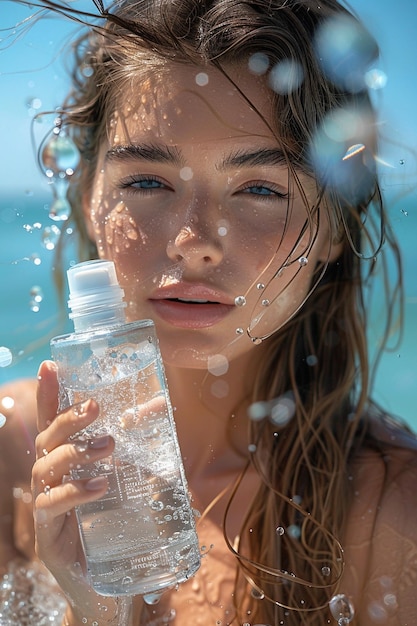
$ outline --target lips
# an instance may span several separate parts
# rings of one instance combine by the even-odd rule
[[[222,292],[204,285],[179,283],[162,288],[153,293],[149,301],[157,316],[167,323],[180,328],[191,329],[198,329],[211,327],[221,321],[235,309],[234,300]]]

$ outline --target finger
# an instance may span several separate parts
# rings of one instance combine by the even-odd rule
[[[43,431],[54,419],[58,412],[58,398],[59,388],[57,376],[57,369],[55,364],[51,361],[43,361],[40,366],[38,372],[37,402],[38,410],[38,430]]]
[[[64,477],[71,473],[71,469],[80,469],[85,466],[110,456],[114,449],[114,440],[109,436],[102,436],[86,441],[82,442],[82,445],[77,442],[71,442],[61,446],[42,458],[38,458],[33,467],[32,472],[32,490],[35,499],[39,493],[48,493],[52,487],[62,484]]]
[[[97,418],[99,413],[99,408],[97,404],[94,400],[88,400],[69,408],[58,415],[49,426],[44,428],[38,435],[35,443],[37,459],[50,453],[56,448],[67,442],[69,438],[85,428]]]
[[[51,488],[46,488],[37,495],[34,502],[34,517],[37,528],[59,531],[65,522],[68,513],[77,506],[97,500],[105,494],[108,488],[108,479],[104,476],[100,476],[87,480],[79,480],[69,481]]]

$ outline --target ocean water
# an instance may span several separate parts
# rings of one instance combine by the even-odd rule
[[[0,346],[7,346],[13,353],[13,363],[7,367],[0,368],[0,384],[18,378],[35,376],[41,361],[50,357],[49,340],[52,336],[71,331],[71,324],[67,321],[66,304],[60,306],[55,290],[52,277],[54,254],[53,243],[45,228],[65,228],[65,223],[51,221],[48,216],[48,204],[51,198],[36,194],[0,198]],[[417,248],[415,241],[417,230],[417,199],[415,195],[405,202],[396,202],[388,211],[403,253],[406,300],[405,325],[401,344],[383,356],[375,381],[374,398],[394,414],[401,417],[417,430],[417,284],[416,276],[417,260]],[[382,299],[376,294],[371,317],[369,340],[371,351],[375,350],[381,328],[381,313]],[[74,250],[70,249],[67,253],[65,262],[67,266],[77,259]]]

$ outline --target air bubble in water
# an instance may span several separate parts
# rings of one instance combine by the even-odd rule
[[[235,305],[241,307],[242,307],[246,305],[246,300],[245,296],[240,295],[235,298]]]

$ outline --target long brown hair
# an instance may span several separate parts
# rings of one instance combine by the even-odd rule
[[[201,66],[212,65],[227,76],[231,65],[245,63],[259,52],[269,65],[265,73],[286,58],[297,63],[304,79],[291,91],[271,95],[276,113],[274,133],[286,155],[291,178],[298,185],[297,171],[305,172],[317,179],[317,207],[308,207],[310,217],[326,210],[334,240],[344,243],[340,258],[317,269],[311,294],[292,318],[268,339],[268,354],[256,375],[250,397],[254,407],[263,406],[264,412],[250,420],[251,461],[262,478],[262,485],[242,526],[239,543],[229,547],[236,554],[237,568],[235,598],[237,623],[260,621],[272,624],[320,626],[330,617],[327,606],[344,568],[341,544],[351,497],[349,474],[350,462],[359,446],[367,441],[367,416],[369,411],[370,371],[367,346],[364,290],[378,267],[378,255],[383,239],[399,269],[398,250],[386,220],[373,160],[377,144],[374,113],[365,85],[353,88],[339,83],[322,68],[315,45],[317,31],[328,19],[345,18],[365,30],[337,0],[215,0],[139,0],[117,4],[114,11],[107,11],[96,1],[100,11],[94,27],[76,43],[72,91],[62,110],[62,122],[80,150],[82,164],[71,182],[72,220],[76,221],[83,259],[93,254],[79,206],[81,197],[91,186],[99,146],[113,113],[121,86],[139,72],[151,71],[169,61]],[[314,157],[312,147],[326,117],[334,111],[354,111],[366,121],[366,142],[357,144],[357,155],[347,159],[341,184]],[[391,293],[387,285],[387,337],[395,298],[402,286],[398,279]],[[378,54],[376,45],[370,37],[370,56]],[[92,15],[77,14],[77,19],[90,23]],[[43,1],[44,6],[57,7],[55,3]],[[250,102],[250,93],[241,95]]]

